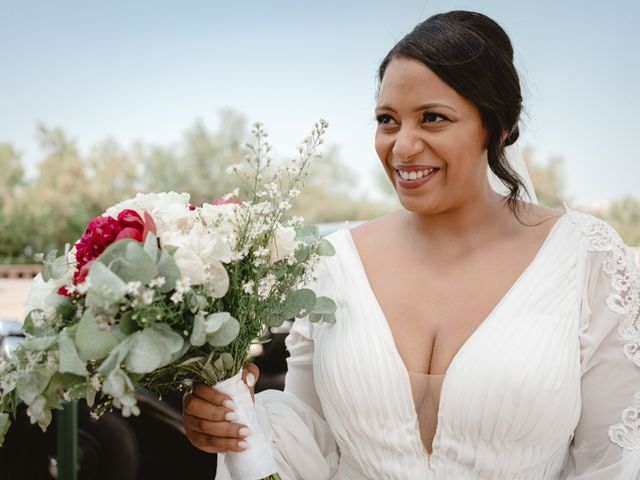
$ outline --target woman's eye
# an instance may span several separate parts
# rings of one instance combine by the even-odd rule
[[[393,120],[391,116],[387,114],[381,114],[376,117],[377,122],[380,124],[388,124]]]
[[[439,114],[432,112],[425,112],[423,116],[423,122],[430,123],[438,123],[444,120],[447,120],[447,118]]]

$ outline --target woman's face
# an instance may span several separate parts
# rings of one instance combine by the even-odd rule
[[[463,206],[467,202],[474,201],[488,185],[487,170],[486,130],[483,126],[479,110],[474,104],[459,94],[421,62],[414,59],[401,57],[391,60],[386,70],[381,84],[375,113],[378,123],[375,139],[376,150],[386,172],[397,192],[400,202],[407,210],[418,213],[432,214]]]

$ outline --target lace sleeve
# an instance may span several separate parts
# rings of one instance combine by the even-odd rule
[[[640,479],[640,273],[631,254],[616,231],[607,223],[590,215],[572,212],[574,221],[578,224],[585,246],[584,282],[580,325],[582,410],[570,449],[569,460],[562,478],[575,480]]]

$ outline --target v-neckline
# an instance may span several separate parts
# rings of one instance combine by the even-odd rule
[[[500,299],[489,313],[463,343],[456,353],[445,371],[443,381],[441,386],[439,402],[436,416],[437,420],[436,429],[432,444],[432,454],[428,453],[421,440],[420,432],[416,430],[417,439],[423,447],[424,454],[429,461],[435,453],[435,446],[440,430],[440,420],[447,381],[453,366],[458,362],[464,350],[477,336],[479,331],[487,325],[506,300],[530,273],[534,266],[536,266],[559,229],[561,224],[570,214],[570,210],[565,206],[565,212],[556,221],[546,236],[534,257],[519,275],[506,292]],[[349,228],[344,228],[347,239],[369,294],[378,313],[394,356],[403,373],[409,396],[412,400],[416,422],[418,417],[411,389],[409,371],[400,355],[390,326],[382,308],[373,290],[368,278],[365,267]],[[420,372],[411,372],[420,374]]]

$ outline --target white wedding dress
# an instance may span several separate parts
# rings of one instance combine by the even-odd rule
[[[527,479],[640,480],[640,273],[619,236],[608,224],[590,215],[568,209],[552,229],[536,256],[499,303],[458,351],[443,378],[422,379],[406,371],[385,318],[369,284],[349,230],[345,227],[327,236],[338,252],[332,257],[322,257],[317,282],[310,286],[320,295],[331,296],[338,305],[336,324],[310,323],[306,317],[295,321],[286,342],[290,353],[285,392],[270,390],[255,395],[258,417],[270,441],[282,479],[314,480],[417,479]],[[217,479],[231,478],[224,464],[224,455],[219,455]],[[431,402],[423,402],[425,387]]]

